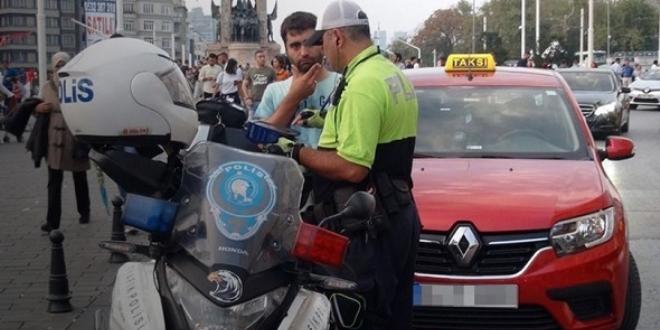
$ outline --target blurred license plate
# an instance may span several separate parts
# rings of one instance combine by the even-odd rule
[[[440,285],[422,284],[416,283],[413,289],[414,293],[413,298],[415,306],[434,306],[457,307],[477,307],[500,308],[518,308],[518,285]]]
[[[652,99],[656,97],[654,95],[646,94],[641,94],[637,96],[638,98],[647,99]]]

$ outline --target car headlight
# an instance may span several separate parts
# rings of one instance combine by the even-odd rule
[[[197,330],[218,330],[241,329],[249,329],[271,313],[281,304],[288,290],[286,287],[279,288],[266,294],[241,304],[225,308],[216,305],[202,294],[187,281],[171,268],[167,267],[166,270],[167,281],[169,285],[175,301],[179,304],[184,312],[189,328]]]
[[[605,115],[615,111],[616,107],[616,102],[612,102],[598,107],[595,112],[595,115]]]
[[[562,221],[554,225],[550,232],[550,236],[552,244],[557,255],[562,256],[579,252],[604,243],[612,238],[614,230],[614,208],[613,207],[588,215]]]

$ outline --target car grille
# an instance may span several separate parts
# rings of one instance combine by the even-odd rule
[[[447,246],[449,234],[422,233],[420,241],[415,266],[416,273],[464,276],[499,276],[516,274],[524,268],[537,251],[549,245],[548,231],[514,234],[482,235],[481,240],[481,245],[471,264],[466,267],[461,267],[450,252]]]
[[[582,113],[584,116],[588,116],[594,113],[596,108],[595,105],[591,104],[579,104],[580,109]]]
[[[539,306],[527,305],[514,309],[492,308],[464,308],[442,307],[415,307],[413,311],[413,329],[418,330],[442,329],[443,330],[471,330],[475,329],[484,330],[519,330],[553,330],[561,328],[547,310]]]
[[[658,104],[658,99],[652,98],[654,99],[648,99],[635,97],[633,101],[636,103],[643,103],[654,104]]]

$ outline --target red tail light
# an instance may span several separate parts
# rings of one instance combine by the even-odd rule
[[[314,262],[339,268],[342,266],[344,258],[348,245],[349,241],[347,237],[319,227],[305,223],[302,223],[299,228],[294,246],[292,252],[293,256],[305,261]]]

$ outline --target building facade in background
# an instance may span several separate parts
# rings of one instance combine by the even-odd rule
[[[373,32],[373,40],[376,45],[380,47],[380,49],[387,49],[388,44],[387,41],[387,31],[383,30],[377,30]]]
[[[206,44],[211,44],[217,42],[217,20],[210,15],[205,15],[201,7],[197,7],[191,9],[188,16],[190,25],[193,30],[199,34],[202,40]]]
[[[190,59],[190,63],[194,65],[198,64],[200,60],[205,59],[207,55],[208,51],[208,44],[204,38],[196,31],[191,28],[189,29],[190,41],[190,45],[192,52]]]
[[[172,54],[173,48],[177,59],[188,58],[189,51],[189,43],[187,16],[188,11],[183,0],[152,0],[146,1],[124,0],[123,8],[124,12],[123,18],[124,22],[124,36],[142,39],[155,45],[165,50],[168,54]],[[185,53],[182,58],[182,45],[185,45]]]
[[[4,37],[0,45],[0,62],[8,61],[12,67],[31,68],[37,68],[38,64],[37,48],[37,24],[36,17],[37,11],[36,0],[0,0],[0,37]],[[53,54],[61,50],[74,55],[85,47],[84,34],[86,29],[74,23],[72,19],[83,21],[84,13],[83,0],[45,0],[46,28],[47,56],[48,62]]]
[[[139,38],[152,43],[171,54],[174,49],[176,59],[187,59],[196,52],[196,44],[205,42],[202,37],[199,41],[194,39],[189,31],[188,12],[184,0],[124,0],[124,35],[128,37]],[[96,29],[108,37],[115,28],[114,13],[117,9],[114,0],[89,0],[86,4],[85,0],[45,0],[47,55],[48,62],[54,53],[61,51],[74,55],[96,40],[100,39],[100,34],[75,23],[72,19],[92,25],[86,16],[85,7],[90,10],[89,15]],[[8,61],[12,67],[38,68],[37,39],[36,0],[0,0],[0,62]]]

